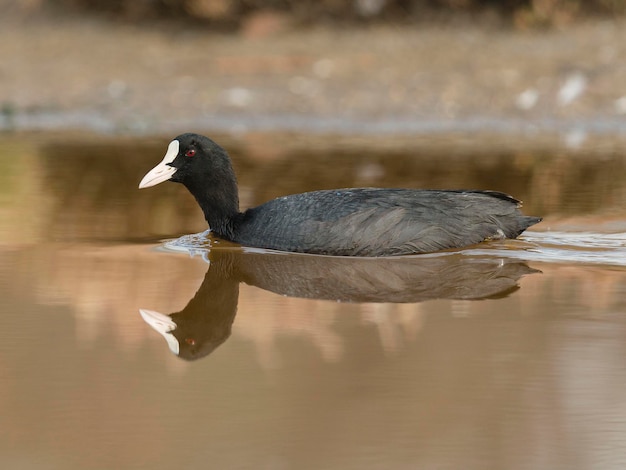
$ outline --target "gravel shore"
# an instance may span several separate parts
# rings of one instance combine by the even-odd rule
[[[567,146],[578,146],[590,136],[614,140],[622,146],[626,137],[626,22],[622,20],[582,23],[563,31],[520,32],[481,28],[470,24],[455,28],[374,26],[348,29],[314,27],[306,30],[284,27],[257,35],[213,33],[196,28],[119,24],[94,19],[20,20],[0,19],[0,101],[2,108],[0,127],[9,130],[51,130],[84,129],[108,133],[174,133],[184,130],[210,130],[229,133],[280,131],[385,137],[390,136],[449,134],[494,134],[506,139],[515,136],[560,135]]]

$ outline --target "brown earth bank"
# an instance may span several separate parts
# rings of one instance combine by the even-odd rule
[[[510,25],[521,28],[554,27],[570,24],[586,16],[607,17],[626,13],[626,4],[620,0],[140,0],[4,0],[15,9],[29,15],[51,12],[63,15],[70,13],[101,15],[120,21],[172,20],[191,21],[226,29],[246,28],[260,17],[275,16],[299,24],[308,24],[312,22],[345,23],[358,23],[387,21],[420,24],[445,21],[452,22],[469,18]]]
[[[0,128],[7,130],[88,130],[109,133],[142,133],[174,135],[182,131],[243,133],[280,131],[364,137],[372,143],[433,136],[483,142],[486,134],[505,146],[517,146],[523,141],[580,148],[590,144],[624,148],[626,137],[626,19],[580,21],[564,29],[522,31],[466,21],[462,26],[377,24],[345,27],[313,24],[305,27],[269,18],[256,29],[242,29],[234,33],[218,33],[208,26],[197,25],[187,28],[184,23],[116,22],[92,16],[27,15],[16,7],[0,18]]]

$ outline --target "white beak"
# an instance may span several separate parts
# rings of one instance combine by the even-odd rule
[[[145,322],[162,335],[167,342],[169,349],[178,356],[180,347],[177,338],[172,334],[178,325],[168,316],[155,311],[143,309],[139,309],[140,314]]]
[[[162,161],[145,175],[139,184],[139,189],[141,189],[153,186],[170,179],[177,170],[176,168],[168,165],[178,156],[179,148],[179,144],[178,140],[173,140],[169,145],[165,156]]]

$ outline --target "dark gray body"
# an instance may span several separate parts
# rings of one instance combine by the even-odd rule
[[[467,246],[491,239],[514,238],[542,219],[521,215],[519,201],[503,193],[491,191],[470,191],[358,188],[309,192],[278,198],[244,212],[235,221],[234,237],[225,236],[242,245],[287,251],[337,255],[364,256],[389,256],[430,252]]]

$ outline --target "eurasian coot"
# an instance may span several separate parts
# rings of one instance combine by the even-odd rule
[[[247,246],[285,251],[331,255],[362,256],[390,256],[431,252],[468,246],[488,240],[517,237],[528,227],[539,222],[542,218],[525,216],[519,210],[521,202],[501,192],[470,190],[431,190],[359,188],[316,191],[280,197],[243,212],[239,211],[237,182],[230,159],[225,150],[209,138],[193,133],[178,135],[170,144],[163,160],[142,179],[138,188],[150,187],[167,180],[183,183],[197,200],[212,231],[218,237]]]

